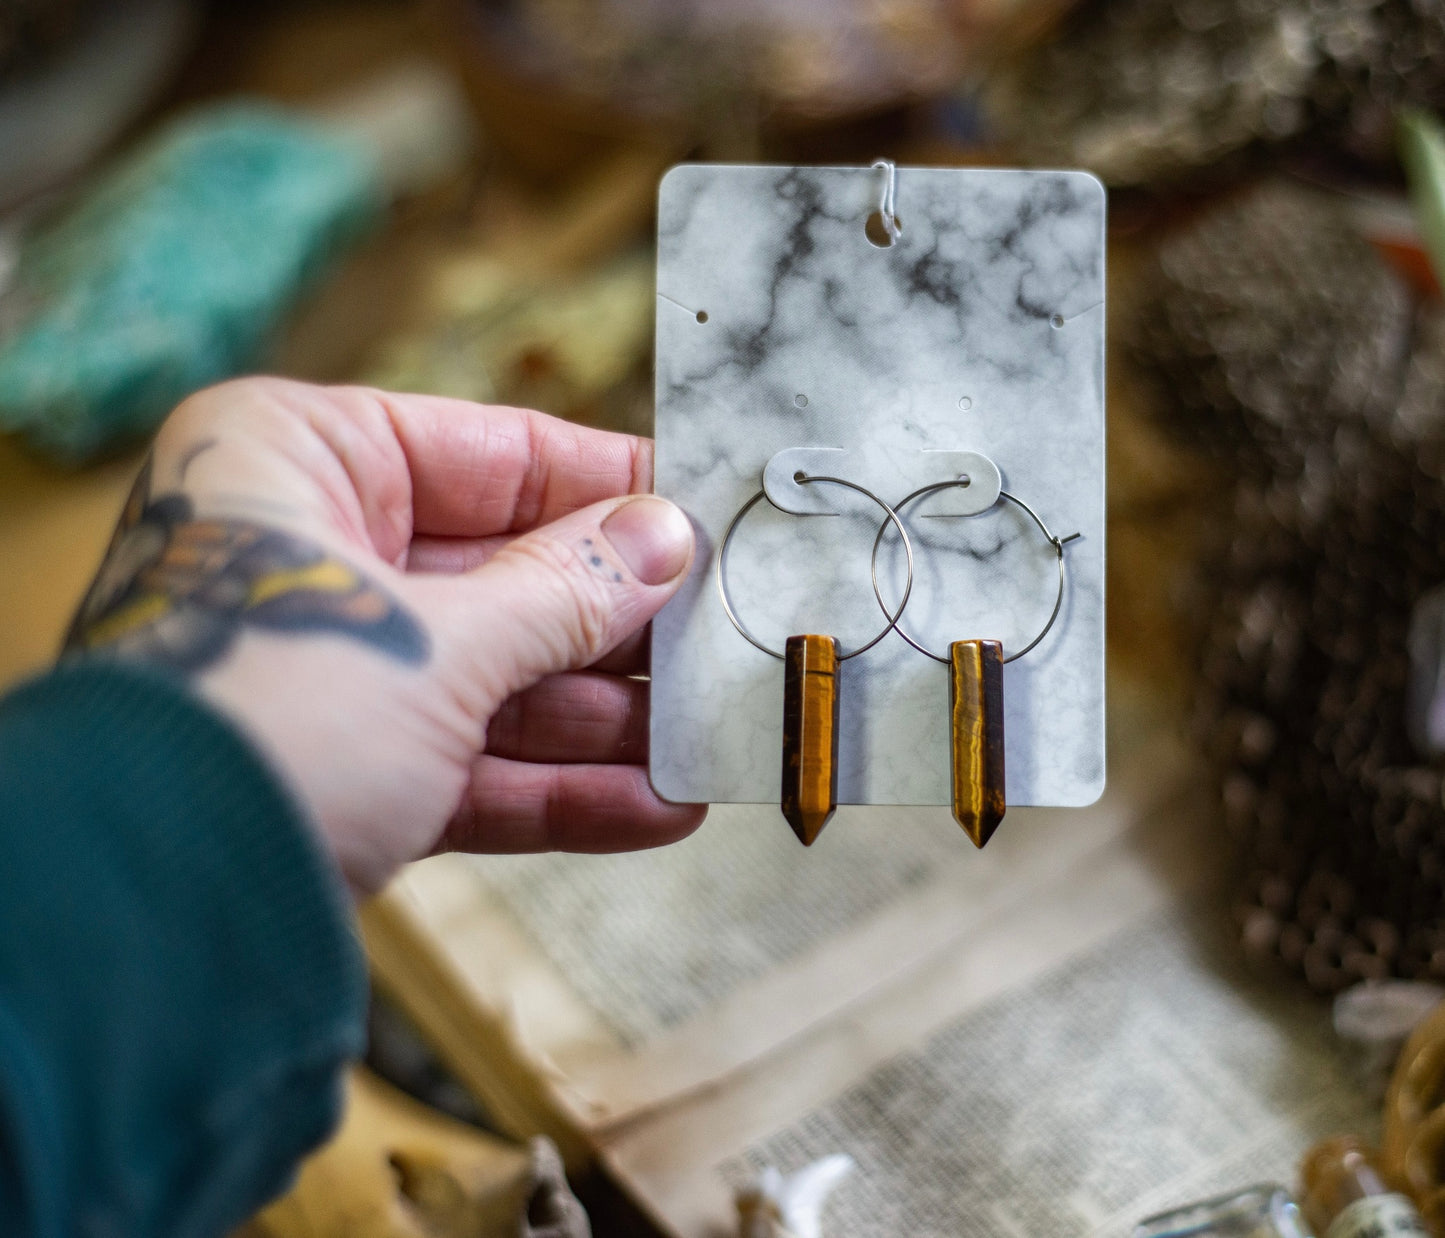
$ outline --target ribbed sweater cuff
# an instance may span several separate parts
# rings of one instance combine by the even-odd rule
[[[31,1131],[51,1131],[28,1177],[32,1217],[54,1207],[108,1217],[124,1232],[206,1233],[234,1224],[283,1184],[292,1163],[329,1130],[338,1113],[340,1069],[364,1047],[365,971],[346,895],[329,857],[278,777],[238,730],[177,680],[149,670],[95,661],[65,665],[0,699],[0,1012],[8,1012],[10,1069],[0,1042],[1,1120],[8,1106]]]

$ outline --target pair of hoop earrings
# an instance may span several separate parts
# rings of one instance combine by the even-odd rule
[[[922,486],[893,506],[859,484],[838,477],[797,474],[798,484],[834,484],[863,495],[886,513],[874,541],[871,564],[872,591],[885,617],[885,626],[868,641],[845,653],[830,635],[806,634],[789,636],[781,653],[751,634],[732,605],[725,574],[726,549],[744,518],[767,494],[762,488],[743,504],[727,527],[717,558],[716,581],[723,608],[734,628],[755,648],[785,663],[781,810],[802,844],[811,845],[836,810],[840,703],[838,680],[841,663],[869,651],[893,630],[916,651],[949,667],[951,798],[953,815],[977,847],[984,847],[1006,813],[1003,680],[1002,667],[1035,649],[1054,626],[1062,607],[1066,578],[1064,547],[1080,534],[1057,538],[1031,506],[1001,488],[997,494],[1027,514],[1056,552],[1058,588],[1049,618],[1037,635],[1020,649],[1006,655],[998,639],[968,638],[951,642],[946,657],[929,649],[900,625],[914,582],[914,549],[900,512],[916,501],[942,490],[971,485],[967,477]],[[878,581],[878,554],[889,526],[897,531],[906,556],[907,576],[902,596],[895,609],[886,604]]]

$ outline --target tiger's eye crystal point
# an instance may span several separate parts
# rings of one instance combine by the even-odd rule
[[[950,699],[952,806],[954,817],[979,849],[985,846],[1005,815],[1004,727],[1001,642],[991,640],[965,640],[950,645]]]
[[[785,646],[785,667],[781,809],[792,830],[806,847],[813,843],[836,810],[839,703],[838,698],[839,647],[835,639],[820,635],[789,636]]]

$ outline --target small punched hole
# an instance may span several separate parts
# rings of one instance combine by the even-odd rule
[[[971,484],[971,476],[965,473],[959,475],[958,480],[961,488],[968,488]]]
[[[794,473],[793,477],[794,483],[803,484],[808,480],[807,474],[803,470],[799,470]]]
[[[799,393],[794,396],[793,402],[799,409],[808,407],[809,402],[808,398],[805,394]]]
[[[707,311],[701,310],[696,313],[696,321],[700,324],[704,324],[708,322],[709,318]]]
[[[1061,328],[1065,325],[1065,320],[1062,315],[1055,314],[1051,317],[1050,322],[1051,326],[1056,329]]]
[[[868,217],[865,223],[865,236],[872,245],[879,248],[890,248],[894,242],[885,225],[881,211],[874,210]],[[894,215],[893,219],[894,227],[901,232],[902,225],[898,217]]]

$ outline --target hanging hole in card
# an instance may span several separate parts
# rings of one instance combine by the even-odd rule
[[[869,242],[877,248],[889,248],[894,244],[895,238],[901,234],[901,224],[895,216],[892,220],[892,230],[888,225],[886,216],[880,211],[875,210],[867,218],[864,231]]]

